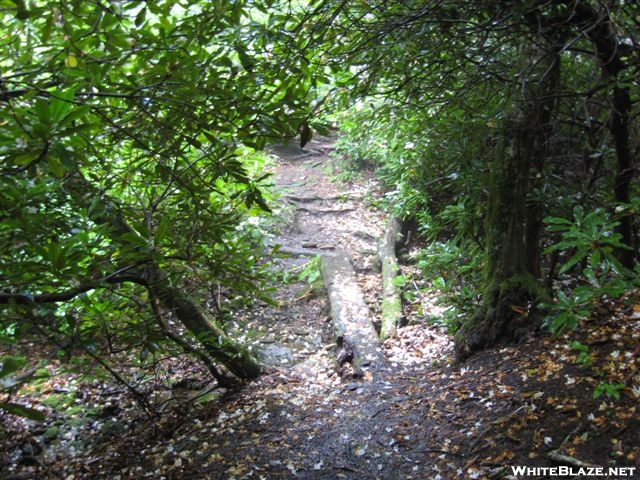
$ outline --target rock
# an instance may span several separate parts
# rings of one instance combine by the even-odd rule
[[[274,343],[272,344],[263,345],[259,348],[258,357],[261,362],[269,366],[279,366],[285,364],[292,364],[294,361],[294,354],[292,349],[288,347]]]

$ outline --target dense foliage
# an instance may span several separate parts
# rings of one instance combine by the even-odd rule
[[[292,137],[313,108],[309,95],[314,81],[303,59],[279,47],[289,38],[290,16],[254,2],[76,2],[0,2],[2,58],[0,62],[0,100],[2,107],[0,194],[0,269],[1,339],[13,343],[28,333],[41,335],[57,343],[65,353],[82,352],[95,356],[137,351],[143,362],[171,344],[226,365],[238,376],[254,376],[259,370],[242,348],[227,338],[212,310],[224,310],[224,304],[204,304],[212,299],[265,296],[259,277],[267,255],[261,256],[255,222],[246,219],[269,210],[262,189],[268,157],[260,151],[265,144]],[[252,367],[233,366],[239,357]],[[204,349],[195,350],[195,339]]]
[[[458,312],[454,314],[460,358],[514,335],[533,324],[541,301],[550,305],[548,287],[562,274],[580,273],[579,281],[556,288],[559,313],[547,319],[556,333],[574,327],[581,314],[603,294],[615,295],[632,284],[627,278],[637,262],[638,208],[636,177],[639,48],[637,11],[625,1],[392,2],[154,1],[101,2],[1,0],[0,102],[3,109],[0,137],[0,306],[0,338],[7,344],[34,333],[56,342],[64,352],[82,351],[111,369],[105,355],[137,351],[141,364],[171,345],[202,359],[222,383],[218,363],[240,378],[260,375],[260,364],[224,332],[224,305],[212,299],[258,296],[267,302],[259,276],[264,264],[255,222],[247,219],[270,210],[264,194],[264,146],[300,134],[302,145],[311,139],[313,125],[326,114],[339,112],[343,134],[340,143],[356,163],[375,165],[391,189],[387,198],[396,214],[412,220],[430,244],[419,255],[420,265],[437,286],[457,295]],[[11,375],[13,363],[0,374]]]

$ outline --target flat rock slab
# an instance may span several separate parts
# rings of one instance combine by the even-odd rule
[[[321,256],[321,265],[324,283],[329,298],[334,335],[339,345],[346,345],[353,350],[353,366],[357,369],[368,366],[379,368],[382,364],[383,356],[377,334],[372,322],[369,310],[357,281],[349,256],[343,251],[337,251],[331,254],[327,253]]]

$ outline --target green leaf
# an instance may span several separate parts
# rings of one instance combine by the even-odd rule
[[[135,26],[137,27],[141,27],[144,23],[146,19],[146,15],[147,9],[144,7],[140,9],[140,10],[136,16],[135,21]]]
[[[51,124],[51,113],[49,108],[49,104],[44,100],[38,97],[35,102],[34,108],[37,116],[41,123],[47,125]]]
[[[52,122],[57,123],[61,119],[72,109],[75,93],[73,89],[68,89],[64,91],[57,91],[52,93],[52,99],[49,106],[50,116]]]
[[[565,273],[573,268],[574,266],[585,258],[587,254],[586,249],[583,247],[576,252],[567,262],[563,264],[559,272],[561,274]]]
[[[11,402],[0,402],[0,408],[10,414],[16,415],[30,420],[39,421],[44,421],[46,418],[45,414],[38,410],[18,404]]]
[[[121,235],[120,238],[124,241],[130,244],[146,248],[148,247],[148,240],[144,237],[136,233],[128,232]]]
[[[583,272],[584,277],[595,287],[599,287],[599,281],[595,272],[595,270],[599,264],[594,268],[593,266],[584,269]]]
[[[114,25],[118,24],[118,17],[106,11],[103,11],[102,21],[102,25],[103,29],[108,30],[110,30]]]
[[[261,194],[257,194],[252,197],[252,199],[253,203],[257,204],[262,210],[268,213],[272,213],[271,209],[264,199]]]
[[[154,238],[156,245],[160,244],[167,237],[170,232],[170,220],[166,217],[162,217],[159,223],[156,228]]]
[[[558,299],[560,302],[566,305],[569,305],[573,303],[571,301],[564,291],[560,290],[557,293]]]
[[[33,151],[29,151],[13,156],[12,159],[15,164],[19,166],[24,166],[28,165],[39,158],[42,152]]]
[[[248,55],[244,46],[236,45],[235,50],[237,54],[241,64],[246,71],[252,71],[255,65],[255,59]]]
[[[47,155],[47,163],[52,172],[54,176],[58,178],[62,178],[65,173],[65,169],[59,159],[51,155]]]
[[[54,31],[55,21],[54,15],[48,15],[44,26],[42,32],[42,39],[44,43],[48,43],[51,37],[52,32]]]
[[[626,387],[626,385],[621,383],[615,384],[605,383],[601,383],[595,388],[593,396],[594,399],[598,398],[604,394],[608,397],[616,400],[620,400],[620,391]]]
[[[578,324],[578,317],[570,312],[562,312],[554,317],[551,323],[550,327],[550,331],[556,336],[558,336],[566,332],[566,331],[575,330]]]
[[[589,262],[592,269],[595,270],[599,267],[601,259],[601,251],[597,249],[595,250],[594,250],[589,259]]]
[[[23,368],[26,363],[26,358],[19,356],[5,356],[1,358],[0,378],[4,378],[14,373],[20,369]]]
[[[128,35],[123,32],[116,33],[112,32],[108,34],[108,44],[117,47],[114,51],[116,51],[119,49],[127,49],[131,48],[131,39]]]
[[[583,344],[578,341],[572,341],[570,345],[571,349],[576,350],[580,352],[588,352],[589,350],[589,346]]]
[[[603,254],[607,262],[613,269],[617,274],[621,274],[625,272],[626,269],[623,266],[617,258],[611,252],[607,251],[603,251]]]
[[[58,122],[59,126],[62,127],[69,125],[85,116],[89,113],[89,106],[78,106],[74,108],[62,118]]]

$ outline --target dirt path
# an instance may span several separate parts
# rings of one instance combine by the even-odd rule
[[[383,213],[367,208],[367,196],[376,195],[376,185],[372,180],[351,184],[337,182],[332,177],[335,170],[332,141],[311,141],[304,150],[294,145],[276,148],[272,151],[278,159],[274,174],[274,182],[281,195],[275,206],[279,227],[271,243],[279,245],[283,255],[277,262],[280,278],[275,295],[278,306],[255,308],[242,313],[245,321],[238,323],[237,334],[241,335],[247,330],[267,332],[266,345],[264,336],[255,337],[255,347],[264,362],[274,366],[292,366],[306,360],[314,362],[312,355],[321,350],[331,351],[333,347],[329,325],[327,300],[322,288],[317,257],[342,250],[350,256],[361,286],[371,307],[375,310],[380,292],[379,276],[375,266],[377,240],[382,231]],[[307,365],[299,365],[298,369],[304,369]]]
[[[274,240],[286,254],[279,262],[279,286],[275,294],[276,307],[262,305],[239,313],[238,334],[249,330],[261,333],[249,341],[265,362],[275,367],[260,379],[226,395],[222,401],[163,421],[167,439],[163,441],[139,439],[118,452],[117,464],[125,466],[122,478],[140,478],[150,473],[176,479],[295,478],[324,479],[423,478],[428,464],[422,442],[416,443],[417,435],[439,435],[438,430],[415,429],[428,423],[429,406],[423,388],[425,376],[415,374],[429,365],[442,362],[449,350],[448,338],[434,330],[418,335],[407,330],[407,336],[385,344],[389,364],[375,383],[367,380],[344,382],[336,371],[335,344],[330,332],[327,301],[322,291],[297,276],[316,255],[340,248],[350,253],[360,284],[375,316],[380,294],[380,278],[375,263],[377,241],[382,233],[384,214],[367,207],[367,198],[376,193],[375,181],[361,181],[354,185],[333,181],[331,176],[334,169],[330,142],[314,142],[303,151],[294,146],[275,149],[279,159],[274,180],[283,193],[278,214],[282,217],[281,232]],[[114,466],[102,460],[103,468],[92,468],[93,478],[109,478]],[[127,458],[127,452],[139,452],[144,443],[144,455]],[[282,272],[291,272],[288,282],[282,282]],[[157,432],[147,432],[152,437],[157,437]]]
[[[374,315],[379,304],[380,278],[375,264],[377,239],[382,235],[384,214],[367,207],[367,198],[378,193],[374,181],[347,184],[333,181],[332,145],[328,142],[312,142],[304,151],[294,146],[278,148],[273,152],[280,158],[275,173],[275,183],[283,192],[279,214],[282,218],[282,231],[274,240],[287,255],[278,262],[283,272],[292,271],[288,282],[281,284],[276,293],[277,307],[262,306],[243,313],[244,320],[238,330],[252,329],[266,334],[255,339],[255,348],[262,352],[263,360],[276,367],[261,379],[230,395],[225,402],[204,413],[201,421],[177,428],[169,441],[152,446],[147,452],[151,458],[161,458],[160,471],[169,478],[298,478],[322,479],[349,478],[411,478],[424,462],[424,452],[414,452],[413,458],[407,456],[406,446],[414,441],[412,429],[428,415],[423,394],[412,395],[424,380],[411,374],[403,375],[399,357],[394,359],[393,353],[404,350],[392,341],[387,345],[393,371],[385,371],[380,382],[358,381],[345,384],[336,372],[335,344],[329,330],[328,306],[323,291],[297,278],[315,255],[342,249],[350,254],[359,282]],[[441,337],[430,345],[434,362],[447,348],[447,338]],[[421,355],[420,346],[415,345],[417,357],[409,355],[404,359],[414,360]]]

